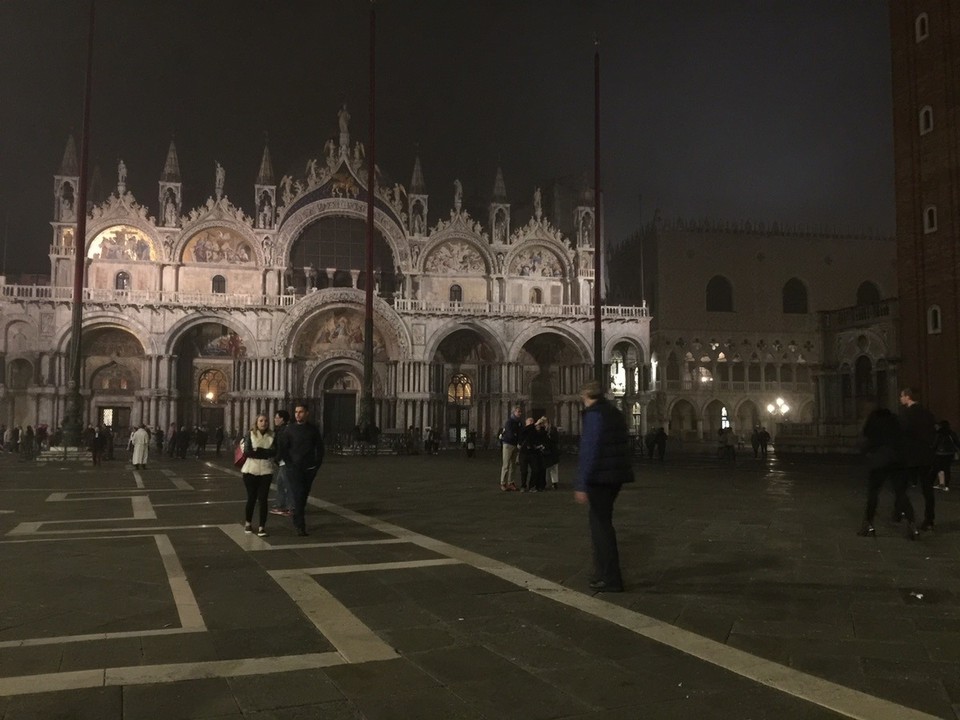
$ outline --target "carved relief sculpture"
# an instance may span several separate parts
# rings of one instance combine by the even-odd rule
[[[465,242],[449,242],[441,245],[432,252],[426,260],[424,268],[426,272],[441,274],[483,274],[485,270],[485,263],[477,250]]]
[[[542,248],[533,248],[521,252],[512,260],[511,274],[523,277],[563,277],[561,265],[554,254]]]

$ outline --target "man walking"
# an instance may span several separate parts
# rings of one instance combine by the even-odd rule
[[[519,442],[522,425],[521,419],[522,415],[520,406],[516,404],[505,422],[500,435],[500,441],[502,448],[502,461],[500,481],[500,491],[517,491],[518,489],[512,479],[513,467],[517,459],[517,447]]]
[[[935,516],[935,494],[933,489],[934,479],[933,466],[935,457],[936,421],[932,413],[917,401],[917,392],[912,388],[906,387],[900,391],[899,399],[901,406],[899,417],[902,436],[902,448],[903,482],[915,484],[919,481],[924,499],[924,520],[921,526],[921,530],[933,531]]]
[[[270,512],[277,515],[292,516],[294,503],[287,476],[285,460],[279,459],[275,479],[277,490],[275,497],[275,502]],[[288,411],[281,409],[276,412],[274,418],[274,426],[275,446],[279,447],[280,439],[289,423],[290,415]]]
[[[589,504],[589,515],[595,574],[588,585],[597,592],[621,592],[623,588],[616,535],[612,522],[614,504],[623,483],[633,481],[629,434],[626,421],[621,412],[606,400],[601,383],[591,380],[581,388],[581,398],[585,407],[582,413],[580,454],[575,489],[575,501],[581,504]]]
[[[325,448],[319,429],[309,421],[309,411],[305,405],[297,404],[294,415],[295,422],[287,426],[278,440],[278,461],[283,461],[294,502],[292,520],[299,536],[308,536],[305,521],[305,506],[316,474],[323,460]]]

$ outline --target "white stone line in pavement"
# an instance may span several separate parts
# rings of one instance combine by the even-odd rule
[[[154,536],[166,572],[180,620],[183,629],[207,630],[195,597],[189,585],[183,568],[168,536],[162,534]]]
[[[114,639],[135,638],[203,632],[207,630],[203,628],[167,628],[151,630],[111,632],[80,635],[62,636],[5,641],[0,642],[0,649],[9,648],[28,647]]]
[[[139,471],[135,470],[134,469],[133,474],[135,482],[137,488],[141,488],[141,489],[145,488],[145,484],[144,484],[142,476]]]
[[[290,596],[306,616],[334,646],[347,662],[352,663],[395,659],[399,657],[398,653],[381,639],[332,595],[315,581],[311,576],[301,570],[281,570],[268,572],[274,579]]]
[[[769,687],[856,720],[936,720],[934,716],[855,690],[748,653],[656,619],[541,578],[504,563],[325,501],[309,498],[311,504],[345,518],[471,565],[538,594],[618,625],[637,634]]]
[[[165,475],[169,478],[175,476],[176,472],[172,470],[165,468],[161,468],[160,472]]]
[[[195,489],[190,483],[180,478],[172,478],[171,481],[174,485],[176,489],[183,490],[187,490],[191,491]]]
[[[327,667],[345,664],[339,653],[329,652],[276,657],[236,659],[189,663],[119,667],[82,671],[9,677],[0,679],[0,697],[29,694],[110,686],[166,683],[193,679],[222,678],[269,674]]]
[[[237,525],[221,525],[220,527],[228,537],[236,542],[246,551],[271,551],[296,550],[322,548],[335,548],[359,546],[391,545],[408,543],[403,539],[394,537],[370,540],[340,541],[281,544],[273,544],[255,537],[256,543],[247,543],[251,536],[246,534]]]
[[[334,566],[323,566],[308,568],[298,568],[297,571],[306,573],[310,575],[323,575],[378,571],[384,571],[461,564],[463,563],[458,559],[448,557],[444,558],[374,563],[364,563]]]
[[[100,523],[110,521],[139,520],[157,520],[149,496],[143,495],[137,496],[119,496],[114,499],[127,499],[131,502],[132,512],[132,517],[58,520],[20,523],[7,533],[8,536],[15,536],[40,533],[39,529],[45,525],[80,524]],[[72,500],[55,500],[53,501],[75,501],[112,499],[110,498],[81,498]]]
[[[235,504],[244,504],[247,500],[240,499],[236,500],[203,501],[192,502],[172,503],[154,503],[154,507],[178,507],[193,506],[212,505]]]

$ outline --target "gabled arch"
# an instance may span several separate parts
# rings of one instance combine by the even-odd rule
[[[243,223],[218,219],[209,219],[189,226],[180,236],[173,250],[174,261],[178,263],[203,267],[233,265],[239,268],[250,268],[255,267],[261,269],[265,267],[263,250],[260,242],[250,227]],[[219,241],[218,245],[237,245],[232,249],[237,252],[247,251],[251,253],[249,261],[233,262],[226,258],[221,261],[205,261],[187,257],[188,250],[196,254],[199,242],[207,240],[214,242]],[[218,230],[227,237],[215,238],[209,237]],[[203,233],[207,233],[208,237],[199,237]]]
[[[154,336],[146,326],[131,316],[117,311],[84,311],[83,333],[100,329],[115,329],[127,332],[139,341],[145,355],[152,355],[159,354],[160,347]],[[67,324],[55,337],[53,342],[58,352],[69,353],[70,349],[71,329]]]
[[[427,345],[424,350],[424,357],[428,361],[436,356],[443,341],[454,333],[461,331],[472,331],[481,337],[493,351],[495,356],[495,362],[500,363],[507,362],[509,350],[504,343],[501,335],[493,328],[481,321],[475,320],[466,320],[453,325],[449,325],[432,334]]]
[[[522,244],[512,247],[505,258],[503,271],[506,276],[513,277],[540,277],[556,280],[569,280],[573,275],[572,263],[566,249],[551,239],[538,238],[528,240]],[[523,274],[522,269],[514,265],[531,265],[531,263],[519,262],[525,259],[535,261],[539,252],[541,258],[544,250],[555,260],[560,274],[558,275]]]
[[[587,346],[582,337],[566,328],[552,323],[530,327],[518,335],[509,346],[506,358],[506,362],[516,362],[521,352],[528,341],[535,336],[543,334],[555,334],[570,342],[580,355],[583,362],[592,362],[592,350]]]
[[[482,237],[475,234],[470,234],[456,231],[452,232],[441,231],[432,235],[420,254],[415,270],[425,274],[428,259],[443,245],[458,242],[465,242],[471,250],[475,250],[480,256],[485,266],[482,275],[488,276],[494,273],[496,265],[495,260],[488,243],[484,242]],[[461,273],[479,276],[479,273]],[[453,272],[449,274],[462,274]]]
[[[168,329],[162,340],[165,354],[173,354],[177,344],[185,332],[195,327],[206,324],[221,324],[236,333],[242,340],[250,357],[259,357],[263,356],[258,343],[253,334],[247,327],[225,312],[209,312],[202,314],[192,314],[180,320]]]

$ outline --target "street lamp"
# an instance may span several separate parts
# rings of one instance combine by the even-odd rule
[[[775,403],[771,403],[767,405],[767,410],[770,415],[774,417],[785,417],[791,408],[782,398],[778,397],[775,401]]]

